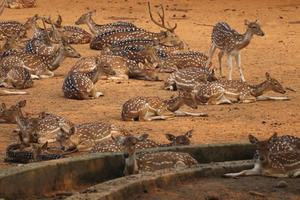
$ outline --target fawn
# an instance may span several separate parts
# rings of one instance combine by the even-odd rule
[[[281,84],[275,79],[271,77],[269,73],[265,73],[266,80],[259,84],[255,85],[251,85],[245,82],[234,80],[222,80],[200,84],[196,85],[192,92],[194,97],[198,102],[206,104],[208,103],[213,104],[221,104],[228,103],[230,104],[234,102],[249,103],[254,102],[258,100],[260,101],[267,100],[288,100],[288,97],[278,97],[264,96],[263,94],[268,91],[272,91],[283,94],[286,92]]]
[[[136,174],[140,172],[154,171],[158,170],[174,168],[186,168],[194,166],[198,164],[198,163],[191,155],[187,153],[175,152],[168,152],[146,153],[148,152],[140,153],[136,153],[136,147],[138,143],[146,140],[148,136],[146,133],[138,137],[130,136],[120,136],[113,139],[123,148],[125,160],[125,165],[124,174],[127,175]]]
[[[258,175],[276,177],[296,177],[300,176],[300,138],[294,136],[288,135],[279,136],[278,137],[276,133],[266,140],[260,141],[255,137],[253,135],[249,135],[249,141],[256,146],[256,150],[254,168],[236,173],[228,173],[224,175],[227,177],[248,176],[253,175]]]
[[[178,96],[169,98],[165,100],[157,96],[151,97],[138,96],[130,99],[123,104],[121,116],[123,121],[129,121],[133,120],[134,121],[143,120],[147,121],[158,120],[162,120],[176,116],[200,116],[205,117],[208,115],[205,113],[191,113],[187,112],[179,111],[180,107],[184,105],[184,104],[196,110],[197,106],[192,99],[193,98],[189,96],[184,92],[180,91]],[[170,115],[163,115],[168,112],[170,112]]]
[[[239,69],[240,75],[240,80],[245,81],[241,64],[241,55],[240,51],[248,45],[252,39],[253,35],[263,36],[265,35],[261,28],[261,27],[257,21],[253,22],[248,22],[250,21],[245,20],[245,24],[247,28],[246,32],[243,34],[238,33],[238,32],[231,28],[228,24],[224,22],[220,22],[215,25],[213,29],[211,39],[212,37],[212,43],[209,52],[209,56],[206,65],[207,68],[210,63],[213,55],[216,49],[220,49],[220,53],[218,54],[219,68],[221,77],[222,75],[222,58],[224,54],[227,54],[228,58],[227,62],[229,67],[229,73],[228,80],[232,80],[232,70],[233,66],[232,61],[232,57],[235,57],[236,62]]]
[[[176,136],[170,133],[166,134],[165,135],[169,142],[170,143],[165,144],[161,144],[157,143],[154,141],[149,139],[145,139],[145,140],[138,143],[137,142],[136,149],[156,148],[159,147],[179,146],[184,145],[190,145],[190,139],[192,136],[192,130],[189,130],[189,131],[184,134],[183,134]],[[107,140],[103,142],[99,143],[94,146],[90,152],[92,153],[99,152],[103,153],[106,152],[121,152],[121,147],[113,138],[114,137],[112,134],[112,139],[111,140]],[[148,138],[148,134],[146,134],[147,136]]]

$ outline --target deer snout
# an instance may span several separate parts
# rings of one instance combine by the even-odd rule
[[[124,157],[126,160],[129,156],[129,153],[124,153]]]

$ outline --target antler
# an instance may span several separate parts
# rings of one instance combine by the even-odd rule
[[[166,26],[165,20],[165,16],[164,7],[161,5],[160,4],[161,12],[162,13],[158,12],[157,13],[160,19],[161,23],[157,22],[153,17],[151,10],[150,2],[148,2],[148,9],[150,17],[153,22],[154,23],[160,27],[161,27],[171,32],[175,32],[174,31],[177,27],[177,23],[175,23],[174,27],[170,27],[169,23],[167,21],[167,24],[169,27]]]

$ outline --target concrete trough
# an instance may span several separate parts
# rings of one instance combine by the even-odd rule
[[[89,187],[103,182],[121,177],[124,169],[124,160],[121,153],[100,153],[88,155],[36,163],[28,164],[3,170],[0,170],[0,198],[11,199],[33,198],[50,196],[56,193],[67,192],[81,191]],[[146,151],[171,151],[188,152],[201,163],[221,162],[228,161],[247,160],[252,158],[254,151],[254,146],[247,144],[219,144],[217,145],[199,145],[176,147],[149,149]],[[195,168],[193,172],[187,170],[188,173],[179,177],[184,177],[195,176],[195,174],[202,174],[201,168],[206,166],[207,170],[216,164],[204,164],[199,167]],[[249,164],[231,164],[237,169],[248,167]],[[166,173],[171,174],[170,177],[177,177],[177,172]],[[220,168],[225,169],[219,164],[223,163],[217,163]],[[160,176],[164,177],[159,173],[154,177]],[[225,168],[230,168],[230,163]],[[138,177],[143,175],[135,175]],[[157,185],[151,182],[152,185]]]

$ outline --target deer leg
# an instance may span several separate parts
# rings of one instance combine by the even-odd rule
[[[300,175],[300,169],[296,171],[292,174],[292,177],[299,177]]]
[[[212,57],[216,49],[215,43],[214,45],[212,42],[212,44],[209,51],[208,59],[206,63],[205,67],[208,67],[212,59]]]
[[[218,54],[219,69],[220,77],[223,77],[222,72],[222,58],[224,54],[225,53],[221,50]]]
[[[41,78],[37,75],[31,74],[31,79],[37,80]]]
[[[239,69],[240,77],[243,82],[245,82],[246,81],[243,74],[243,70],[241,64],[241,54],[239,51],[237,55],[235,55],[236,62]]]
[[[262,174],[261,170],[261,166],[259,164],[255,164],[254,167],[254,168],[248,170],[244,170],[240,172],[234,173],[227,173],[223,175],[226,177],[231,177],[246,176],[256,175],[260,175]]]
[[[206,117],[209,115],[206,113],[200,113],[194,112],[196,113],[192,112],[190,112],[180,111],[178,110],[174,112],[174,113],[176,117],[187,116],[202,117]]]
[[[229,68],[229,73],[228,80],[232,80],[232,72],[233,68],[232,70],[233,66],[232,61],[232,57],[229,53],[227,60],[227,64]]]
[[[290,100],[290,98],[288,97],[282,96],[284,97],[279,97],[265,96],[262,95],[257,97],[256,98],[257,101],[261,101],[276,100]]]

